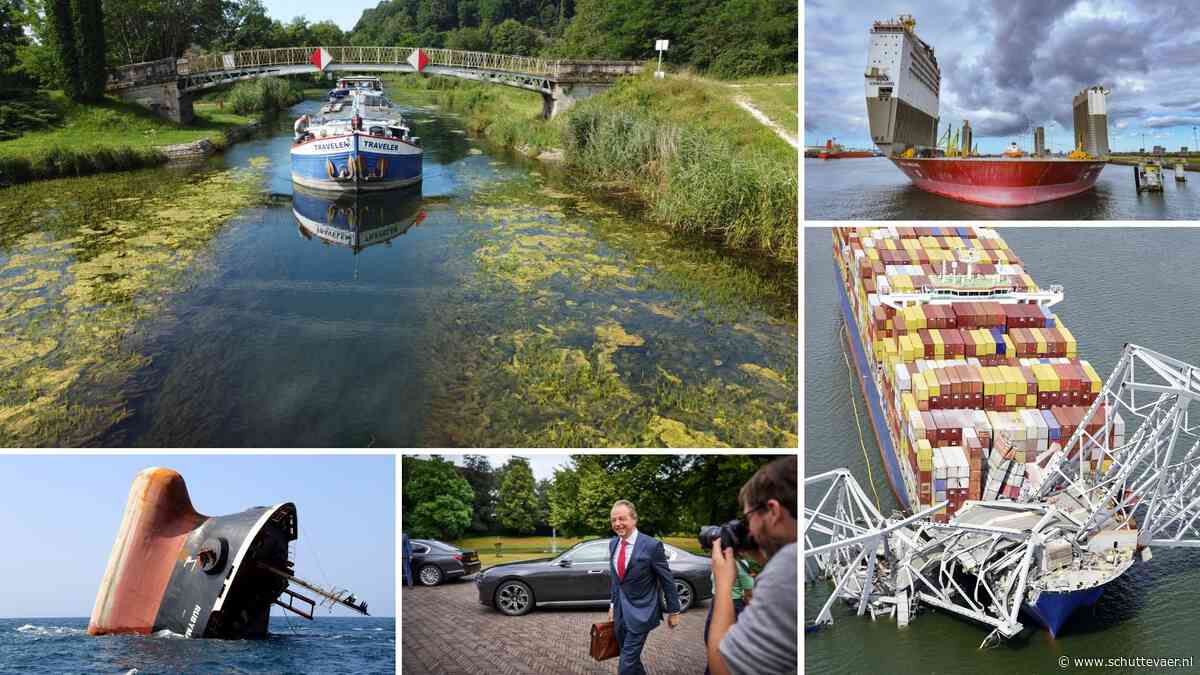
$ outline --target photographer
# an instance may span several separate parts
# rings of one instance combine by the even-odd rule
[[[723,548],[719,538],[712,544],[712,566],[715,581],[711,623],[707,649],[709,670],[715,675],[765,675],[797,672],[798,610],[798,560],[796,507],[797,499],[798,461],[795,455],[773,461],[759,469],[739,492],[739,500],[747,527],[768,562],[755,583],[754,600],[740,616],[736,616],[732,593],[737,574],[734,552]]]

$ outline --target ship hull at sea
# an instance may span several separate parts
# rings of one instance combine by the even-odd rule
[[[1026,603],[1022,606],[1025,614],[1033,619],[1053,636],[1057,636],[1066,622],[1078,609],[1095,605],[1103,594],[1106,585],[1101,585],[1081,590],[1062,592],[1041,592],[1035,604]]]
[[[910,498],[890,432],[881,422],[884,418],[880,395],[875,380],[871,377],[866,355],[857,337],[861,334],[849,302],[846,287],[847,280],[843,276],[840,265],[835,274],[836,287],[839,291],[839,301],[848,332],[845,340],[851,351],[855,368],[855,376],[865,399],[869,418],[886,471],[890,487],[901,508],[907,512],[910,508]]]
[[[255,508],[226,516],[210,517],[195,512],[182,477],[170,469],[152,468],[140,472],[135,479],[88,626],[89,635],[146,634],[168,631],[188,638],[210,637],[227,639],[266,638],[271,605],[287,587],[287,580],[261,571],[258,562],[289,569],[288,544],[296,538],[296,511],[291,503]]]
[[[920,189],[960,201],[992,207],[1010,207],[1031,205],[1066,198],[1092,189],[1105,165],[1103,161],[1058,159],[1054,160],[975,158],[891,158],[894,164]]]

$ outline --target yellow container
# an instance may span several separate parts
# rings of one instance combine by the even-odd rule
[[[991,367],[980,368],[983,381],[983,392],[985,396],[994,396],[996,392],[995,369]]]
[[[934,357],[940,359],[945,357],[945,346],[942,340],[941,331],[936,329],[930,331],[930,334],[934,343]]]
[[[925,378],[930,392],[930,396],[941,396],[940,385],[936,373],[932,370],[927,370],[925,373]]]
[[[1014,394],[1005,394],[1005,405],[1008,406],[1013,407],[1017,405],[1017,400],[1016,402],[1017,396]]]
[[[928,400],[930,395],[928,384],[924,377],[924,373],[918,373],[913,376],[913,387],[915,395],[918,400]]]
[[[1071,332],[1064,325],[1058,324],[1058,328],[1060,332],[1064,337],[1066,345],[1066,353],[1068,358],[1075,358],[1077,355],[1077,341]]]
[[[1015,344],[1009,335],[1006,332],[1003,336],[1003,339],[1006,346],[1006,350],[1005,354],[1008,358],[1016,355],[1016,349]]]
[[[916,398],[912,392],[906,392],[901,395],[901,403],[902,413],[907,417],[908,412],[918,410],[918,407]]]
[[[1081,364],[1090,382],[1090,390],[1094,393],[1099,393],[1102,387],[1102,381],[1094,369],[1089,362],[1083,361]]]
[[[1025,401],[1025,407],[1033,408],[1037,408],[1037,398],[1036,394],[1026,394]]]
[[[1037,353],[1040,356],[1048,353],[1046,338],[1041,328],[1033,328],[1029,330],[1035,338]]]

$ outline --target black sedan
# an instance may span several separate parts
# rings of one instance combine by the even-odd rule
[[[437,540],[412,539],[411,544],[412,550],[411,569],[417,580],[424,586],[435,586],[446,580],[472,575],[480,570],[481,563],[475,551],[461,549]]]
[[[475,577],[481,604],[492,607],[509,616],[526,614],[535,606],[607,606],[610,599],[609,538],[580,542],[557,557],[491,566]],[[669,566],[673,575],[682,610],[687,610],[692,604],[712,597],[711,562],[709,558],[692,554],[664,543]]]

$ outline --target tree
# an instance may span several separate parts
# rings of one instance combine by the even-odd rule
[[[465,51],[472,51],[485,52],[490,50],[490,41],[486,31],[480,28],[464,27],[446,34],[445,42],[446,48]]]
[[[471,486],[474,495],[473,504],[473,516],[470,528],[475,533],[489,533],[494,531],[496,524],[495,513],[498,479],[487,457],[478,455],[465,455],[464,466],[460,467],[459,471]]]
[[[579,474],[574,466],[556,468],[549,494],[549,512],[548,521],[550,525],[568,536],[578,536],[588,533],[586,522],[579,504]]]
[[[544,479],[536,482],[534,487],[535,499],[535,531],[542,533],[548,534],[551,528],[549,522],[550,500],[550,494],[553,484],[551,479]]]
[[[18,49],[29,44],[29,40],[23,29],[24,14],[25,10],[24,0],[0,0],[0,78],[4,78],[18,64]]]
[[[103,14],[100,0],[72,0],[71,7],[74,22],[73,31],[79,66],[80,99],[93,102],[102,100],[107,81],[106,54]]]
[[[83,85],[81,76],[70,0],[48,0],[46,9],[48,36],[54,54],[61,85],[68,97],[74,100],[79,100],[83,94]]]
[[[499,498],[496,508],[496,517],[501,526],[518,534],[530,534],[534,532],[537,524],[537,503],[532,472],[527,459],[514,457],[506,465],[500,487]]]
[[[531,56],[537,51],[540,41],[535,31],[513,19],[507,19],[491,30],[491,48],[495,53],[512,55]]]
[[[310,26],[310,36],[313,46],[341,46],[347,44],[347,39],[345,34],[336,23],[330,20],[324,20]]]
[[[263,48],[283,46],[273,43],[273,22],[267,14],[261,0],[245,0],[233,6],[230,17],[230,28],[229,33],[224,42],[229,50],[238,50],[254,48]]]
[[[452,463],[438,457],[427,460],[404,456],[402,460],[403,481],[402,486],[402,511],[404,526],[411,536],[419,538],[428,537],[450,540],[458,539],[471,523],[473,494],[470,484],[459,475]]]

